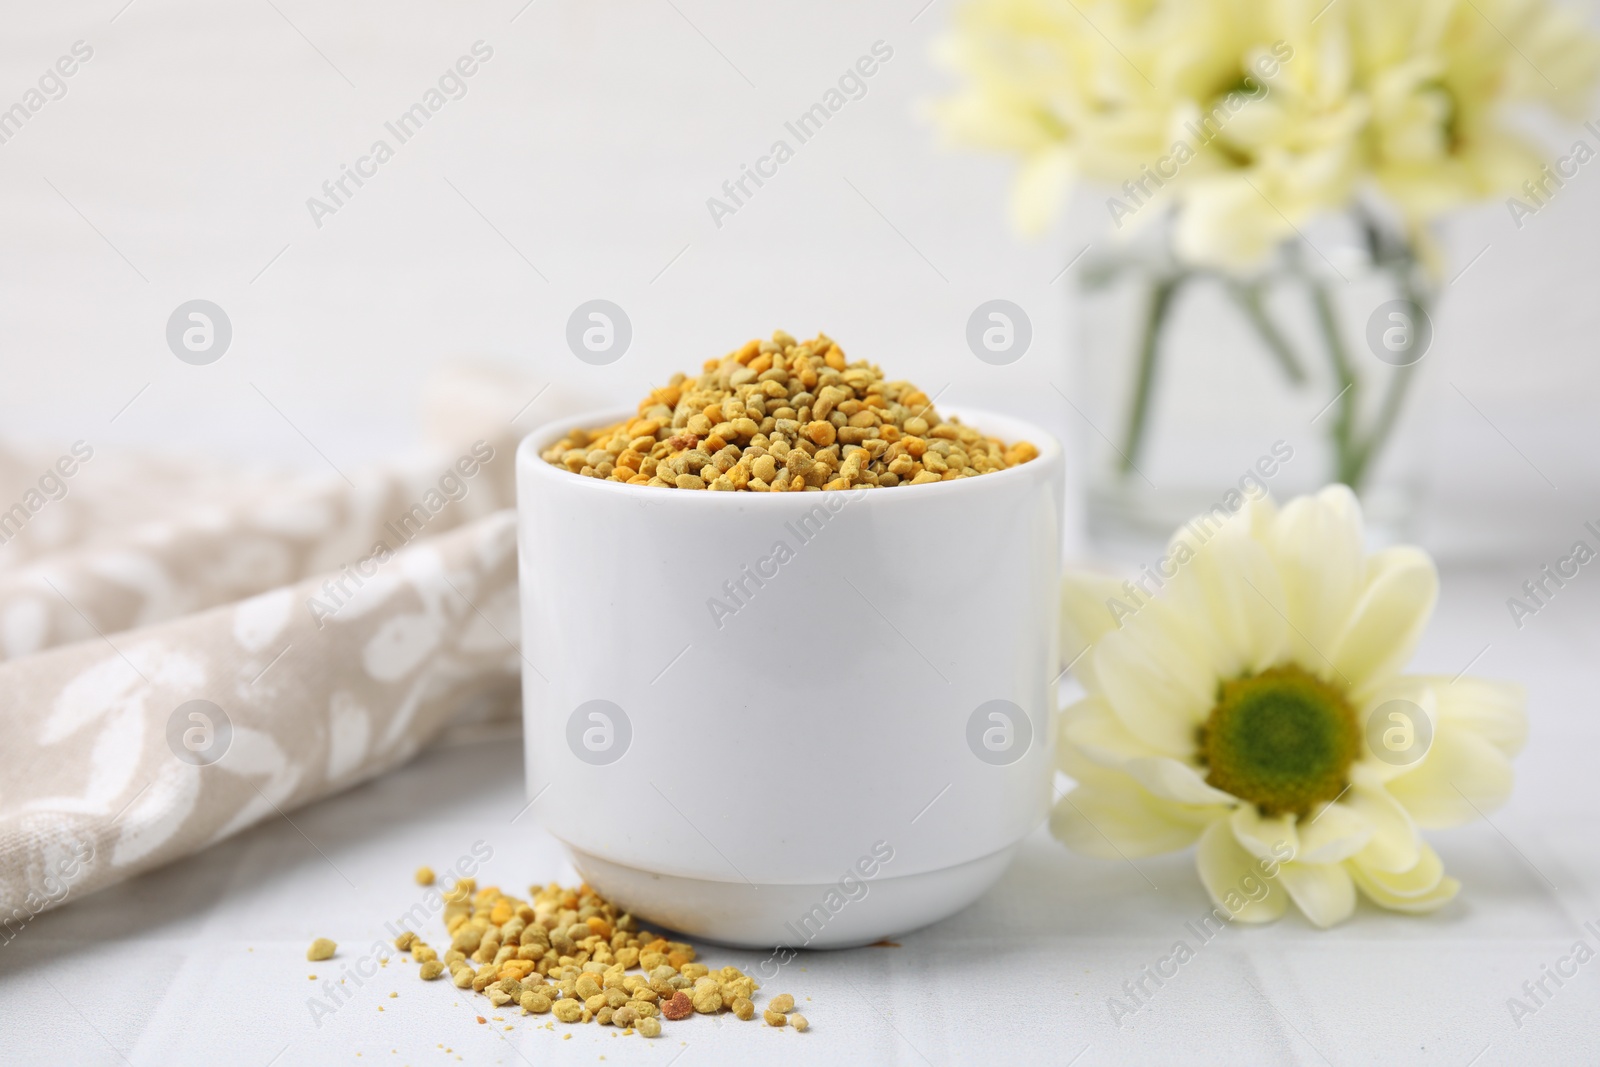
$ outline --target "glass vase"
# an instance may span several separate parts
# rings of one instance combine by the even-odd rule
[[[1370,221],[1356,218],[1333,234],[1285,244],[1263,268],[1245,277],[1177,262],[1165,250],[1164,237],[1088,263],[1079,275],[1080,387],[1083,391],[1090,537],[1100,549],[1160,546],[1185,521],[1203,512],[1237,511],[1244,499],[1269,493],[1280,502],[1338,481],[1357,491],[1377,541],[1411,539],[1425,492],[1424,422],[1415,403],[1433,336],[1427,280],[1409,246]]]

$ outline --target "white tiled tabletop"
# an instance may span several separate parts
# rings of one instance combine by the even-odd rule
[[[1419,669],[1455,673],[1482,651],[1473,672],[1522,679],[1529,687],[1533,729],[1512,803],[1484,823],[1433,836],[1448,867],[1466,886],[1458,900],[1434,917],[1415,919],[1361,906],[1351,922],[1321,933],[1293,915],[1268,928],[1229,927],[1201,946],[1184,924],[1209,910],[1188,853],[1127,864],[1075,857],[1039,829],[1000,884],[967,911],[887,947],[801,955],[763,993],[793,992],[813,1025],[807,1034],[697,1015],[653,1040],[498,1011],[443,982],[421,983],[407,964],[391,963],[318,1023],[306,1002],[420,898],[411,876],[417,864],[450,865],[480,840],[494,851],[479,880],[513,888],[574,877],[559,848],[525,815],[519,738],[513,733],[433,748],[404,770],[255,829],[201,855],[42,916],[0,952],[0,1062],[99,1064],[531,1064],[962,1063],[1266,1063],[1576,1064],[1600,1062],[1600,962],[1590,961],[1517,1025],[1506,1003],[1582,940],[1600,945],[1580,924],[1600,917],[1592,889],[1600,875],[1594,703],[1600,588],[1574,583],[1518,633],[1503,605],[1525,575],[1497,571],[1446,574],[1440,611],[1417,659]],[[1197,954],[1118,1027],[1106,1001],[1182,937]],[[334,961],[307,963],[304,948],[317,935],[342,943]],[[707,948],[708,963],[751,965],[751,952]],[[779,793],[748,802],[781,808]]]

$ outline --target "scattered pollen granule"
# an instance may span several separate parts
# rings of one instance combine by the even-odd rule
[[[435,881],[435,873],[430,866],[424,865],[417,869],[415,876],[415,880],[418,885],[427,886],[433,885]]]
[[[306,953],[307,961],[322,961],[330,958],[335,954],[337,947],[335,942],[327,938],[319,937],[312,942]]]
[[[1031,442],[1005,443],[938,414],[930,397],[906,381],[886,381],[880,369],[864,360],[849,364],[839,346],[823,333],[806,343],[778,330],[769,341],[752,340],[721,359],[708,360],[697,380],[678,373],[638,404],[636,418],[595,430],[575,429],[541,455],[548,462],[585,476],[650,487],[723,491],[805,491],[916,485],[978,476],[1026,463],[1040,454]]]
[[[755,1017],[756,980],[732,965],[715,971],[698,961],[695,947],[640,928],[635,920],[586,885],[572,890],[554,884],[530,890],[531,901],[509,896],[494,887],[479,889],[474,879],[461,879],[444,891],[442,918],[450,948],[444,957],[411,931],[395,938],[396,948],[410,952],[422,979],[433,980],[448,972],[455,988],[485,997],[493,1008],[521,1009],[521,1015],[545,1015],[562,1024],[597,1024],[650,1039],[662,1033],[662,1019],[681,1022],[698,1014],[728,1014],[745,1021]],[[793,997],[785,994],[774,1002],[793,1007]]]

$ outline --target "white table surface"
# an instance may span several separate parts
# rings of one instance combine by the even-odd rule
[[[1119,1029],[1106,1003],[1209,909],[1188,853],[1127,864],[1077,857],[1037,830],[1001,883],[965,913],[901,939],[901,947],[804,954],[762,992],[792,991],[813,1025],[807,1034],[697,1015],[651,1041],[594,1025],[543,1027],[550,1018],[486,1011],[487,1002],[393,962],[317,1027],[306,1002],[340,961],[351,961],[420,896],[410,876],[418,864],[447,865],[481,839],[495,849],[479,880],[511,888],[575,877],[558,846],[524,817],[520,741],[515,735],[435,748],[399,772],[255,829],[206,853],[42,916],[0,952],[0,1063],[149,1064],[515,1064],[946,1063],[1507,1064],[1600,1062],[1600,959],[1589,962],[1518,1028],[1505,1003],[1582,938],[1600,947],[1580,923],[1600,918],[1592,889],[1599,877],[1595,705],[1598,579],[1575,582],[1518,633],[1503,604],[1526,575],[1494,571],[1446,574],[1440,610],[1415,665],[1454,674],[1486,646],[1472,671],[1526,682],[1534,724],[1512,803],[1484,823],[1432,836],[1464,892],[1440,914],[1419,920],[1361,906],[1348,924],[1320,933],[1293,914],[1268,928],[1227,927]],[[337,960],[308,964],[303,952],[316,935],[341,942]],[[703,958],[714,966],[751,963],[751,953],[708,949]],[[779,793],[747,801],[781,809]],[[506,1020],[478,1025],[479,1012]]]

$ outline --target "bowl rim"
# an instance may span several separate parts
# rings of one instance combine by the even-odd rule
[[[562,434],[573,427],[609,425],[636,414],[632,408],[610,408],[550,420],[535,427],[519,441],[516,450],[517,483],[522,486],[525,470],[528,477],[538,480],[551,478],[578,491],[621,493],[639,501],[642,491],[651,490],[644,499],[714,498],[722,503],[698,506],[727,506],[761,500],[811,501],[813,507],[817,500],[810,493],[716,492],[676,492],[658,497],[655,492],[663,487],[636,486],[604,479],[583,476],[545,461],[539,453]],[[1027,463],[978,476],[909,487],[919,490],[912,499],[928,499],[935,491],[947,495],[982,491],[982,487],[1000,488],[1022,478],[1039,479],[1039,472],[1061,463],[1064,451],[1054,435],[1027,420],[989,410],[962,406],[945,408],[946,413],[960,417],[966,425],[1009,441],[1028,440],[1040,453]],[[911,494],[872,494],[870,500],[899,499]],[[829,494],[848,494],[856,490],[821,490]],[[776,503],[754,505],[777,507]]]

